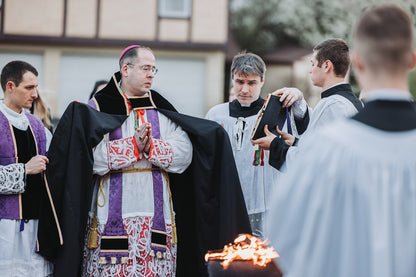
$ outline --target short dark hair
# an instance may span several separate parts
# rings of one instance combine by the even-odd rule
[[[6,91],[6,86],[7,82],[11,81],[17,86],[19,86],[23,78],[23,76],[27,71],[31,72],[36,76],[38,76],[38,71],[30,64],[26,62],[18,60],[14,61],[12,61],[5,65],[2,70],[1,72],[0,81],[3,91]]]
[[[123,55],[119,60],[119,63],[120,71],[124,64],[129,63],[136,63],[138,58],[138,54],[139,50],[147,50],[153,53],[153,51],[148,47],[139,45],[136,47],[134,47],[126,51]]]
[[[395,5],[388,4],[386,5],[372,6],[365,9],[357,22],[353,32],[353,41],[354,49],[358,51],[365,64],[375,72],[382,71],[391,73],[400,72],[407,69],[412,59],[413,43],[413,33],[412,22],[408,14],[402,9]]]
[[[334,67],[334,72],[336,76],[345,77],[348,71],[350,65],[350,61],[349,48],[347,44],[344,40],[340,39],[327,39],[314,47],[313,51],[317,52],[316,53],[316,59],[319,67],[321,67],[323,63],[327,60],[331,61]]]
[[[266,70],[266,66],[263,60],[257,55],[253,53],[249,53],[243,52],[234,56],[231,67],[231,71],[232,77],[233,78],[235,73],[238,72],[244,74],[242,75],[256,74],[260,76],[261,80],[264,78]]]

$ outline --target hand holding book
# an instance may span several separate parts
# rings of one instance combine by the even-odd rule
[[[259,113],[256,123],[251,136],[251,141],[253,145],[257,145],[265,150],[269,150],[271,142],[278,136],[279,136],[284,140],[287,145],[294,145],[295,137],[288,133],[281,131],[286,120],[289,121],[286,123],[290,125],[290,121],[288,118],[288,113],[287,108],[283,108],[283,102],[280,101],[279,97],[273,94],[269,94],[262,108]]]
[[[295,101],[299,101],[303,99],[303,94],[299,89],[290,87],[286,87],[279,89],[272,93],[273,95],[280,96],[280,100],[282,103],[282,107],[285,108],[290,107]]]
[[[259,112],[257,120],[252,132],[251,136],[251,140],[255,140],[262,137],[266,136],[263,128],[267,125],[270,132],[277,134],[276,130],[276,126],[280,126],[282,128],[286,119],[286,108],[283,108],[278,96],[272,95],[274,94],[269,94],[267,97],[265,102],[262,108]]]

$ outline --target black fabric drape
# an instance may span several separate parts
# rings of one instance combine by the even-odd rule
[[[222,127],[214,122],[177,113],[171,104],[157,92],[151,91],[152,99],[159,111],[178,124],[188,133],[193,145],[193,160],[188,169],[182,174],[169,174],[176,218],[178,238],[177,276],[207,276],[207,269],[203,257],[207,250],[218,249],[231,242],[240,233],[252,233],[228,136]],[[63,116],[58,126],[48,154],[51,161],[47,174],[63,235],[64,246],[59,246],[59,234],[56,229],[52,211],[45,206],[39,224],[39,233],[40,253],[51,260],[55,260],[55,276],[77,276],[80,272],[87,217],[91,203],[93,178],[92,173],[93,156],[92,149],[102,138],[104,134],[120,126],[125,119],[126,112],[123,98],[116,90],[117,73],[107,86],[95,96],[101,111],[107,112],[105,107],[109,107],[112,115],[96,111],[86,105],[75,103],[71,104]],[[119,107],[119,111],[114,110],[115,106]]]
[[[22,219],[38,219],[39,215],[39,208],[40,206],[39,199],[46,191],[41,178],[41,173],[37,174],[31,175],[26,175],[26,183],[25,192],[21,194],[22,200]],[[19,163],[26,163],[33,157],[37,155],[37,148],[36,144],[35,139],[30,128],[25,131],[20,130],[13,126],[13,131],[16,142],[17,154]]]
[[[60,226],[56,226],[54,211],[50,208],[49,199],[42,199],[39,222],[38,237],[40,254],[55,263],[55,276],[79,276],[88,212],[90,207],[92,192],[92,167],[93,161],[92,148],[102,140],[103,135],[121,125],[125,120],[127,116],[113,115],[101,113],[84,104],[73,102],[68,107],[60,120],[51,143],[48,153],[49,162],[46,174],[55,210]],[[60,230],[63,237],[63,246],[60,245]]]
[[[251,229],[234,159],[228,135],[220,125],[212,121],[197,118],[165,110],[158,110],[179,125],[188,133],[193,145],[193,160],[191,165],[184,174],[170,174],[171,179],[173,199],[178,231],[178,247],[177,276],[208,276],[203,258],[208,250],[222,249],[227,244],[231,242],[241,233],[251,233]]]
[[[306,130],[310,120],[309,114],[309,110],[306,110],[306,112],[303,118],[301,119],[297,119],[295,116],[295,122],[297,131],[299,135],[302,135]]]
[[[287,145],[282,138],[278,137],[277,137],[271,142],[269,152],[270,150],[269,164],[273,167],[279,170],[286,160],[286,156],[288,151],[291,146]]]

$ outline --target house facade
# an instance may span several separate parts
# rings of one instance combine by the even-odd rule
[[[24,60],[34,65],[39,70],[40,94],[50,106],[55,117],[59,117],[71,101],[76,100],[86,102],[95,82],[100,79],[109,80],[112,74],[118,70],[118,59],[121,52],[127,45],[136,44],[148,46],[153,49],[159,71],[155,78],[153,88],[170,100],[179,111],[196,116],[204,116],[207,110],[214,105],[223,101],[225,54],[228,42],[229,22],[229,0],[90,0],[2,0],[0,10],[0,65],[4,66],[9,61],[19,59]]]

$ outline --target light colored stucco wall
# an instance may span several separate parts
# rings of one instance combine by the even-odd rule
[[[228,41],[228,21],[229,11],[228,6],[229,0],[193,1],[191,7],[192,13],[190,18],[178,19],[158,17],[158,0],[100,0],[100,8],[97,15],[98,0],[49,0],[36,1],[32,0],[8,0],[5,4],[4,33],[18,35],[43,36],[62,36],[84,38],[95,38],[97,27],[97,18],[99,18],[98,27],[98,38],[107,39],[126,39],[142,41],[154,40],[172,42],[207,43],[222,44]],[[65,16],[65,2],[67,5]]]
[[[155,54],[156,58],[160,57],[160,58],[191,59],[203,59],[206,63],[205,78],[205,83],[203,84],[205,93],[204,96],[204,101],[205,105],[203,115],[213,106],[223,102],[224,73],[225,61],[225,54],[220,51],[205,52],[199,51],[201,52],[167,51],[157,51],[156,49]],[[182,76],[183,82],[187,82],[187,76]],[[191,100],[185,100],[189,102],[187,103],[192,103]]]
[[[58,100],[59,94],[60,74],[60,70],[61,50],[57,48],[45,48],[43,55],[43,76],[39,76],[44,80],[44,85],[42,85],[40,93],[41,93],[42,97],[47,104],[50,105],[54,116],[58,115],[57,114]]]
[[[193,5],[191,39],[192,42],[205,43],[227,43],[228,27],[228,1],[222,0],[212,0],[210,1],[193,1]]]
[[[50,105],[55,116],[63,111],[58,112],[63,80],[62,74],[63,68],[70,61],[72,56],[81,61],[88,67],[87,59],[101,63],[105,60],[114,58],[116,63],[122,47],[114,47],[107,45],[103,47],[79,46],[64,46],[73,38],[91,38],[92,43],[96,38],[119,41],[132,40],[140,42],[155,41],[163,46],[163,42],[175,42],[182,43],[186,49],[193,49],[193,43],[203,44],[204,49],[210,48],[209,44],[226,44],[228,39],[228,6],[229,0],[217,0],[207,1],[191,0],[192,6],[192,14],[190,18],[180,19],[158,17],[158,0],[152,0],[33,0],[5,0],[3,5],[5,16],[3,29],[5,35],[17,35],[28,36],[28,43],[15,43],[11,37],[9,45],[7,41],[0,42],[0,53],[6,59],[13,58],[13,52],[18,57],[29,57],[36,55],[36,60],[42,60],[38,64],[42,76],[39,76],[43,99]],[[169,65],[171,60],[177,60],[179,64],[188,65],[196,69],[198,73],[191,72],[194,76],[199,73],[197,80],[192,80],[200,93],[202,90],[202,102],[201,114],[205,114],[211,106],[223,102],[223,90],[225,55],[223,50],[219,47],[214,50],[184,50],[176,47],[172,50],[155,50],[156,59],[160,55],[165,61],[164,65]],[[63,43],[51,44],[45,43],[39,44],[43,36],[52,38],[58,42],[61,37]],[[65,72],[65,78],[71,78],[71,69]],[[35,45],[30,43],[31,39],[37,40]],[[193,78],[188,76],[183,76],[183,82],[187,81],[186,77]],[[95,65],[90,63],[92,72]],[[65,16],[65,3],[67,3]],[[82,66],[82,71],[87,70]],[[76,43],[82,43],[81,39]],[[95,77],[88,73],[91,78]],[[174,73],[179,75],[180,71]]]
[[[72,0],[68,1],[67,12],[67,18],[66,35],[74,37],[84,37],[91,38],[95,36],[97,15],[96,13],[97,9],[97,0]]]
[[[207,90],[206,97],[206,102],[205,113],[214,105],[223,102],[224,75],[225,59],[225,53],[219,52],[215,52],[208,56],[207,61],[207,77],[206,92]]]
[[[157,1],[153,0],[116,0],[118,1],[110,0],[102,0],[101,4],[100,17],[99,38],[124,39],[149,40],[156,40],[156,27],[158,18],[157,15]]]
[[[189,20],[185,19],[164,19],[162,18],[159,23],[159,41],[185,42],[188,40],[189,34]]]
[[[40,1],[26,0],[16,0],[10,1],[10,0],[5,4],[4,33],[7,34],[30,35],[61,36],[63,32],[63,26],[64,0],[44,0]]]
[[[42,97],[51,108],[53,116],[55,117],[62,113],[59,109],[59,103],[61,80],[61,63],[63,55],[71,54],[91,56],[112,55],[115,57],[115,64],[117,64],[117,58],[121,50],[118,48],[105,48],[107,49],[99,48],[67,47],[60,47],[43,45],[29,46],[0,44],[0,56],[4,53],[11,53],[9,61],[15,59],[13,53],[15,53],[17,58],[23,55],[29,55],[36,54],[41,56],[42,62],[41,61],[42,68],[37,68],[40,73],[38,78],[40,82],[40,93],[42,93]],[[86,93],[93,87],[93,79],[91,84]],[[73,100],[78,100],[82,101],[85,100],[76,98]],[[0,67],[2,67],[6,64],[1,64]],[[74,78],[73,82],[78,82]]]

